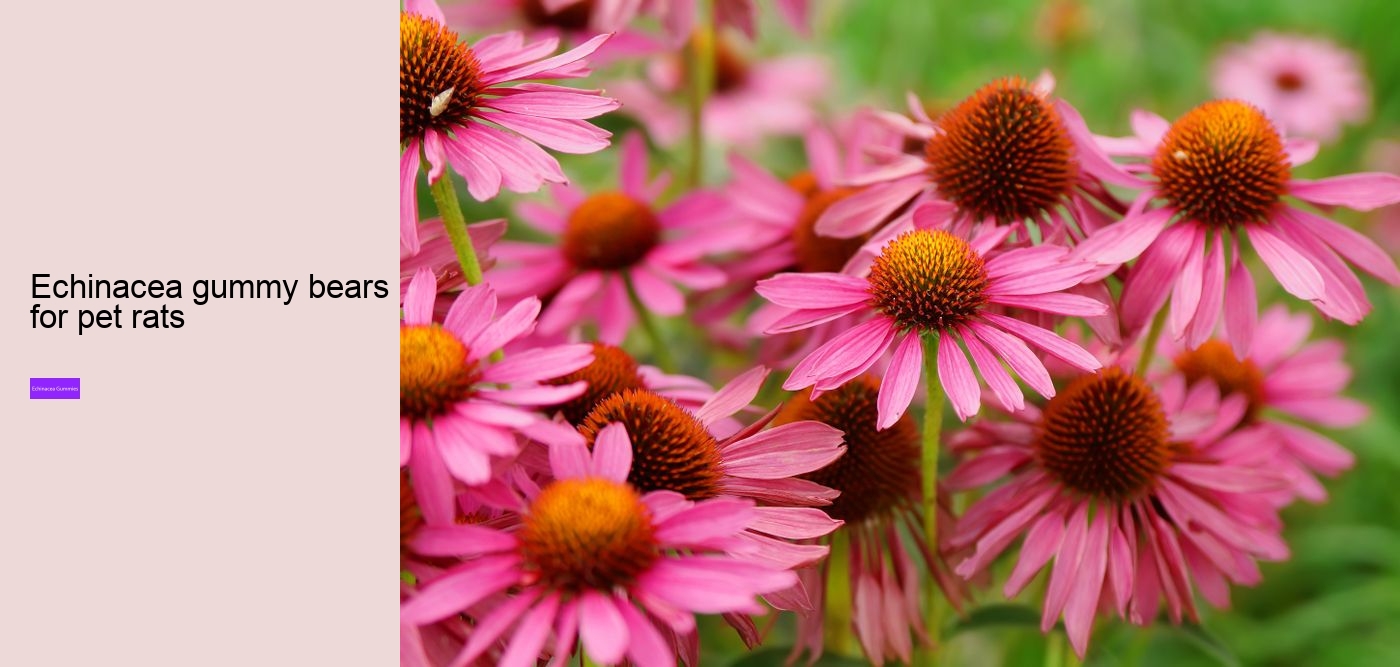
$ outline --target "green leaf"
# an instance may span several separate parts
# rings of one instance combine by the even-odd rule
[[[1220,664],[1229,667],[1237,667],[1241,665],[1240,661],[1220,639],[1201,626],[1196,624],[1186,623],[1176,627],[1178,634],[1189,640],[1197,648]]]
[[[1040,611],[1022,604],[999,603],[980,606],[973,610],[966,619],[962,619],[944,634],[949,637],[965,631],[988,627],[1020,626],[1039,627],[1040,619]]]
[[[792,647],[770,647],[746,654],[731,663],[729,667],[782,667],[786,665],[788,655],[792,651]],[[826,653],[814,663],[814,667],[867,667],[869,663],[860,659]]]

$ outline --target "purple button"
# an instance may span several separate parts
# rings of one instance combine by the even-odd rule
[[[30,378],[30,399],[80,399],[80,378]]]

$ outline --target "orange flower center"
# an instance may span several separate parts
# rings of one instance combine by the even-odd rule
[[[603,479],[561,479],[544,488],[532,503],[517,536],[526,568],[547,588],[572,592],[595,590],[609,591],[616,587],[630,585],[656,561],[660,555],[649,511],[636,491],[626,485]]]
[[[1033,217],[1059,203],[1071,191],[1077,176],[1077,166],[1073,160],[1072,143],[1056,109],[1021,78],[998,79],[982,88],[938,119],[939,132],[930,139],[924,149],[930,173],[941,194],[977,219],[1016,220]]]
[[[1205,379],[1213,381],[1224,395],[1236,393],[1244,395],[1249,402],[1245,421],[1252,421],[1262,408],[1264,400],[1263,374],[1251,359],[1239,360],[1228,343],[1217,340],[1209,340],[1196,349],[1184,352],[1175,358],[1174,363],[1190,384]]]
[[[987,303],[986,292],[989,282],[983,258],[964,240],[946,231],[911,230],[887,243],[871,266],[869,280],[872,305],[907,329],[928,330],[945,330],[968,321]]]
[[[480,376],[478,361],[469,358],[468,349],[455,336],[436,324],[431,325],[401,325],[401,362],[400,373],[401,395],[401,416],[420,421],[444,414],[454,405],[470,396]]]
[[[1217,100],[1200,105],[1177,120],[1165,135],[1151,165],[1162,194],[1181,210],[1184,216],[1214,226],[1231,226],[1264,220],[1286,190],[1291,173],[1290,164],[1278,131],[1259,109],[1242,101]]]
[[[588,382],[583,394],[558,406],[568,421],[576,426],[581,425],[597,404],[607,398],[627,390],[645,389],[645,385],[640,375],[638,362],[622,349],[611,345],[595,342],[593,346],[594,361],[584,368],[554,380],[548,381],[548,384],[562,385],[582,381]]]
[[[853,522],[887,514],[906,503],[917,494],[919,483],[920,435],[911,418],[906,415],[888,429],[876,430],[879,380],[870,376],[862,376],[834,390],[824,393],[815,401],[810,400],[810,389],[795,395],[785,403],[773,423],[777,425],[804,420],[819,421],[842,431],[847,450],[840,458],[823,468],[802,477],[842,492],[831,505],[823,508],[833,518]]]
[[[591,447],[599,431],[608,424],[619,423],[624,425],[632,443],[633,461],[627,482],[643,493],[655,490],[672,490],[695,501],[719,495],[722,477],[718,444],[715,438],[695,416],[668,399],[644,390],[627,390],[602,400],[587,417],[580,429]]]
[[[660,222],[647,205],[619,192],[605,192],[590,197],[577,207],[569,217],[563,236],[563,250],[566,257],[575,267],[584,270],[615,270],[629,267],[640,261],[660,240]]]
[[[588,27],[594,4],[594,0],[580,0],[551,13],[545,8],[543,0],[524,0],[522,4],[522,10],[527,20],[533,25],[543,27],[554,27],[566,30],[582,30]]]
[[[809,195],[792,231],[797,267],[801,272],[839,272],[850,259],[868,239],[869,234],[851,238],[837,238],[818,235],[815,230],[815,223],[830,206],[856,192],[854,188],[839,187],[827,190],[817,190]]]
[[[1165,413],[1155,392],[1140,378],[1111,366],[1097,374],[1080,376],[1046,404],[1038,427],[1034,448],[1041,466],[1069,488],[1092,497],[1114,500],[1131,499],[1150,489],[1167,467],[1172,452]]]
[[[458,34],[437,21],[417,14],[401,13],[400,96],[400,143],[420,137],[429,129],[444,131],[466,122],[481,89],[481,71],[479,62],[469,45],[458,41]]]

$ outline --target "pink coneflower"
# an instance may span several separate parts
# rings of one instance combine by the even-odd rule
[[[815,106],[830,89],[830,71],[825,61],[817,56],[791,55],[765,59],[751,59],[742,54],[730,41],[720,34],[713,44],[715,63],[714,85],[702,112],[702,130],[707,141],[740,146],[751,146],[770,136],[798,135],[817,121]],[[690,122],[684,100],[676,96],[683,93],[687,78],[684,61],[678,56],[654,60],[649,67],[646,81],[630,80],[612,84],[610,92],[622,102],[624,112],[635,116],[659,144],[671,146],[684,137]]]
[[[910,138],[923,144],[922,154],[894,153],[883,168],[870,171],[853,182],[871,186],[829,208],[817,222],[817,231],[828,236],[849,237],[869,233],[906,205],[931,207],[948,227],[965,234],[973,225],[1038,223],[1044,238],[1059,238],[1064,232],[1089,233],[1102,217],[1084,196],[1117,206],[1100,182],[1130,184],[1135,181],[1110,162],[1093,141],[1080,115],[1064,101],[1051,98],[1054,83],[1047,73],[1034,83],[1015,77],[994,80],[942,115],[935,124],[915,98],[910,101],[912,120],[886,113],[884,118]],[[1066,230],[1067,218],[1078,224]]]
[[[824,617],[830,612],[825,603],[830,577],[849,576],[853,606],[851,619],[855,634],[871,662],[878,665],[888,658],[910,662],[915,636],[926,642],[918,600],[922,577],[933,576],[955,605],[961,605],[962,589],[939,551],[926,540],[920,502],[920,432],[907,415],[884,430],[876,429],[879,380],[866,374],[814,400],[805,391],[787,400],[774,420],[775,425],[811,419],[843,431],[847,453],[830,464],[804,477],[841,492],[825,510],[832,518],[846,522],[839,530],[849,547],[847,572],[832,571],[828,560],[820,568],[799,571],[817,612],[800,618],[794,657],[804,650],[812,662],[823,654]],[[953,526],[953,516],[941,506],[937,525],[947,528]],[[922,560],[918,562],[909,556],[908,542],[912,539]],[[821,540],[828,544],[835,536]]]
[[[845,270],[867,239],[863,236],[844,240],[816,234],[815,221],[828,207],[858,190],[838,183],[866,168],[859,150],[841,151],[841,146],[859,146],[871,138],[870,113],[857,114],[838,130],[841,138],[822,127],[814,126],[805,133],[808,169],[784,181],[735,153],[729,159],[733,176],[725,191],[734,209],[736,222],[748,231],[748,237],[731,259],[722,265],[729,277],[721,290],[711,295],[715,299],[695,312],[697,321],[713,326],[751,302],[755,282],[785,271],[836,272]],[[828,338],[825,329],[842,325],[836,321],[813,329],[784,336],[769,336],[761,339],[760,357],[764,362],[788,367]],[[769,303],[762,305],[747,319],[744,332],[733,335],[742,345],[761,333],[772,323],[788,313],[788,309]]]
[[[1152,623],[1163,598],[1172,621],[1199,620],[1192,587],[1214,606],[1228,606],[1228,583],[1255,584],[1261,578],[1256,561],[1287,558],[1274,503],[1266,495],[1285,483],[1268,469],[1267,439],[1252,429],[1229,434],[1245,411],[1244,397],[1232,396],[1223,401],[1210,383],[1199,383],[1188,392],[1180,375],[1154,387],[1115,366],[1074,380],[1042,408],[1029,406],[1007,422],[981,422],[952,440],[954,452],[977,454],[954,470],[945,485],[952,490],[980,487],[1009,475],[1008,480],[974,503],[960,519],[952,547],[975,546],[975,553],[956,568],[966,578],[983,571],[1020,536],[1025,536],[1016,564],[1003,589],[1008,598],[1017,595],[1036,574],[1053,561],[1043,607],[1041,630],[1048,632],[1062,615],[1072,647],[1083,658],[1097,609],[1110,609],[1138,624]]]
[[[647,150],[641,135],[633,133],[623,141],[620,159],[620,190],[587,195],[572,186],[555,186],[552,191],[558,209],[527,201],[517,206],[516,212],[533,227],[559,236],[559,243],[548,245],[508,241],[499,242],[493,251],[501,264],[492,273],[503,297],[514,298],[536,295],[549,298],[539,326],[545,336],[575,330],[587,320],[598,324],[598,339],[609,344],[620,344],[637,316],[628,294],[629,284],[643,307],[658,315],[673,316],[684,312],[684,295],[675,285],[696,289],[714,288],[725,280],[722,271],[699,262],[704,256],[731,248],[737,235],[728,225],[728,208],[722,197],[707,191],[694,191],[661,208],[656,201],[670,180],[665,174],[649,182]]]
[[[1213,64],[1212,87],[1218,97],[1245,100],[1261,108],[1289,134],[1327,141],[1335,140],[1343,125],[1360,122],[1366,118],[1370,109],[1369,85],[1358,58],[1354,53],[1326,40],[1262,32],[1246,43],[1229,45]]]
[[[677,44],[693,34],[700,5],[696,0],[645,0],[645,10],[659,19]],[[757,6],[756,0],[714,0],[713,7],[716,28],[733,27],[743,32],[752,40],[755,36]],[[794,29],[805,34],[809,29],[810,0],[776,0],[775,4],[781,17]]]
[[[1223,310],[1226,335],[1239,356],[1246,355],[1257,313],[1255,287],[1239,251],[1246,239],[1286,292],[1313,303],[1324,315],[1355,325],[1371,309],[1363,288],[1343,259],[1392,285],[1400,283],[1400,273],[1393,260],[1367,238],[1348,227],[1285,202],[1285,194],[1318,206],[1340,205],[1364,211],[1400,201],[1400,176],[1378,173],[1354,174],[1309,181],[1292,177],[1292,168],[1309,160],[1316,153],[1316,142],[1285,141],[1270,120],[1257,108],[1242,101],[1220,100],[1199,105],[1172,124],[1145,111],[1134,114],[1135,138],[1106,141],[1114,152],[1151,160],[1134,168],[1149,172],[1156,180],[1138,185],[1143,190],[1124,219],[1097,232],[1077,248],[1074,255],[1112,267],[1140,257],[1125,282],[1121,314],[1126,330],[1139,331],[1171,296],[1168,329],[1175,340],[1185,338],[1188,348],[1197,346],[1210,336]],[[1225,240],[1234,240],[1227,258]]]
[[[425,267],[416,274],[404,299],[400,346],[401,424],[401,465],[408,465],[422,510],[429,523],[450,522],[454,519],[452,477],[469,485],[486,483],[492,476],[491,457],[510,457],[518,451],[517,432],[551,445],[576,440],[571,430],[521,408],[553,404],[578,396],[585,388],[581,382],[563,386],[542,385],[538,383],[581,368],[592,360],[589,345],[565,345],[520,352],[497,362],[490,354],[532,329],[540,305],[537,299],[525,299],[497,317],[496,293],[488,283],[465,288],[440,324],[433,321],[432,314],[436,291],[434,275]]]
[[[1240,394],[1248,401],[1243,425],[1256,425],[1276,441],[1282,454],[1281,469],[1290,479],[1293,494],[1315,503],[1326,499],[1326,492],[1312,472],[1333,476],[1351,467],[1355,458],[1347,449],[1301,424],[1315,424],[1330,428],[1351,428],[1364,420],[1369,412],[1365,404],[1339,395],[1351,378],[1351,370],[1343,358],[1345,350],[1340,340],[1330,339],[1306,343],[1313,319],[1305,315],[1291,315],[1281,306],[1275,306],[1262,315],[1248,357],[1239,360],[1227,343],[1212,338],[1189,352],[1178,345],[1164,344],[1166,355],[1188,382],[1211,381],[1222,394]]]
[[[560,38],[567,44],[580,44],[601,33],[612,33],[612,37],[590,57],[590,62],[600,67],[619,59],[649,55],[668,50],[668,46],[664,41],[637,30],[629,29],[628,25],[635,17],[640,6],[639,0],[468,0],[464,2],[448,2],[443,8],[449,26],[469,32],[497,32],[505,30],[521,30],[531,39]]]
[[[617,107],[617,102],[596,92],[536,83],[516,83],[529,79],[579,78],[590,74],[584,59],[608,38],[603,34],[566,53],[546,58],[557,47],[557,39],[526,43],[519,32],[492,35],[470,45],[458,41],[458,34],[445,26],[441,10],[433,0],[407,0],[401,16],[400,35],[401,244],[411,252],[418,251],[416,185],[421,156],[428,160],[430,182],[437,182],[448,164],[466,179],[470,195],[480,201],[496,196],[502,186],[517,192],[533,192],[545,182],[566,182],[558,163],[540,145],[565,153],[592,153],[607,146],[610,134],[584,121]]]
[[[783,386],[790,391],[812,386],[819,392],[835,389],[870,368],[893,343],[894,351],[879,397],[880,428],[890,427],[906,411],[918,386],[925,358],[920,336],[937,335],[937,373],[958,417],[964,420],[976,413],[981,402],[978,382],[962,346],[966,347],[994,395],[1009,410],[1019,409],[1024,401],[1020,388],[1001,364],[1003,360],[1036,391],[1048,397],[1055,393],[1043,363],[1027,348],[1027,342],[1088,372],[1101,366],[1086,350],[1043,328],[994,312],[998,306],[1075,316],[1099,316],[1107,310],[1103,303],[1078,295],[1058,293],[1082,280],[1096,267],[1080,262],[1066,262],[1067,249],[1048,245],[991,253],[1006,235],[1007,229],[984,234],[968,242],[946,231],[918,229],[904,233],[884,246],[865,278],[836,273],[783,274],[759,283],[757,290],[765,299],[795,310],[769,331],[799,330],[851,314],[869,315],[871,319],[831,339],[798,364]]]
[[[752,502],[731,497],[694,502],[668,490],[642,493],[626,482],[635,459],[623,426],[612,426],[598,433],[591,455],[579,442],[558,446],[550,454],[556,479],[532,497],[513,530],[471,525],[425,527],[412,546],[425,555],[461,557],[465,561],[442,574],[401,607],[401,622],[417,626],[448,618],[494,595],[503,599],[481,615],[453,664],[466,665],[503,645],[491,663],[509,667],[533,666],[543,655],[563,659],[571,655],[579,638],[588,656],[597,663],[611,665],[626,659],[642,667],[676,664],[676,652],[667,635],[689,636],[695,632],[694,614],[762,613],[755,596],[795,585],[793,573],[730,553],[740,532],[758,519]],[[513,625],[514,631],[506,641],[500,639]]]

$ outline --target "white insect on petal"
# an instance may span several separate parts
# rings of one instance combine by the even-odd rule
[[[438,117],[445,111],[454,93],[455,87],[451,87],[433,97],[429,109],[431,117]]]
[[[1182,150],[1176,150],[1172,155],[1173,158],[1179,161],[1188,159],[1189,155],[1186,151]]]

